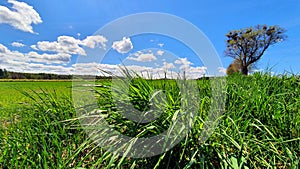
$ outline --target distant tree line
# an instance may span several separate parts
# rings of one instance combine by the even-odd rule
[[[48,80],[55,79],[72,79],[72,75],[60,75],[56,74],[40,73],[28,73],[14,72],[8,71],[5,69],[0,69],[0,79],[42,79]]]
[[[43,80],[69,80],[73,78],[73,75],[63,75],[59,74],[43,73],[28,73],[16,72],[8,71],[5,69],[0,69],[0,79],[24,79]],[[81,77],[87,79],[95,79],[99,80],[104,79],[110,79],[113,77],[101,76],[91,76],[85,75]],[[79,77],[78,75],[75,77]]]
[[[1,68],[0,70],[0,79],[7,78],[9,77],[9,74],[6,69],[2,70]]]

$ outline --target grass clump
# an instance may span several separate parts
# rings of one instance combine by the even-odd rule
[[[54,91],[40,90],[36,92],[25,92],[26,97],[32,100],[31,105],[24,105],[21,109],[9,115],[2,113],[0,132],[0,168],[74,168],[78,167],[89,168],[223,168],[299,168],[300,144],[300,78],[294,75],[272,76],[268,74],[256,73],[250,76],[234,75],[226,77],[227,82],[225,111],[218,120],[219,124],[212,135],[204,142],[200,141],[204,128],[204,122],[210,110],[212,93],[210,80],[201,79],[196,82],[199,88],[199,110],[193,121],[193,125],[190,132],[176,145],[168,151],[162,154],[147,158],[138,158],[122,157],[105,150],[94,140],[89,138],[80,125],[80,121],[75,112],[72,99],[69,95],[62,96]],[[95,97],[102,114],[107,115],[105,120],[119,132],[129,136],[148,137],[156,135],[166,130],[171,123],[175,112],[182,106],[180,90],[177,83],[171,80],[156,80],[134,79],[129,90],[130,97],[125,98],[138,110],[147,111],[152,106],[151,97],[156,91],[162,90],[156,94],[158,103],[153,100],[154,105],[160,103],[164,105],[162,114],[153,121],[145,123],[134,122],[124,117],[118,106],[125,106],[121,109],[125,111],[127,105],[123,102],[115,102],[110,80],[102,80],[97,82]]]

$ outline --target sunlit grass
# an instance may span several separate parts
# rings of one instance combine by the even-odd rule
[[[300,78],[293,75],[286,75],[279,77],[258,73],[251,76],[234,75],[227,77],[226,98],[226,110],[219,119],[219,125],[208,140],[201,142],[201,135],[203,131],[203,120],[207,116],[210,106],[211,97],[210,80],[197,80],[200,96],[199,115],[195,117],[192,130],[183,140],[172,149],[165,153],[153,157],[136,159],[118,156],[104,150],[93,140],[89,139],[80,126],[78,118],[75,112],[70,94],[71,83],[65,84],[57,83],[51,88],[43,86],[35,87],[36,84],[16,87],[23,90],[15,90],[13,94],[28,101],[20,106],[10,109],[6,100],[1,98],[0,103],[6,105],[5,110],[2,106],[0,132],[0,168],[70,168],[74,167],[93,168],[232,168],[299,168],[300,144]],[[103,114],[108,114],[106,121],[120,132],[129,136],[151,136],[156,135],[165,130],[171,122],[175,111],[179,109],[180,92],[173,80],[152,80],[137,79],[133,83],[130,100],[138,109],[144,110],[147,106],[152,89],[160,89],[166,92],[166,111],[157,119],[150,123],[140,124],[134,123],[121,116],[112,100],[110,87],[111,81],[98,81],[96,86],[99,109],[103,110]],[[8,81],[6,86],[1,86],[1,91],[7,98],[9,94],[4,92],[9,84]],[[6,110],[14,111],[9,114]]]

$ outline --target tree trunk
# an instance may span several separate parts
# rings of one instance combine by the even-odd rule
[[[243,75],[248,75],[248,67],[247,66],[243,66],[241,70]]]

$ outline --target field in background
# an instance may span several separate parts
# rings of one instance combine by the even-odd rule
[[[211,90],[209,80],[198,80],[201,103],[198,115],[195,119],[193,129],[181,142],[168,152],[154,157],[141,159],[123,158],[108,152],[93,144],[93,140],[89,140],[85,133],[80,126],[75,113],[71,97],[71,90],[72,82],[0,82],[0,90],[1,94],[0,101],[0,168],[70,168],[75,167],[98,168],[234,168],[298,168],[300,153],[300,77],[292,76],[272,77],[267,74],[255,74],[251,76],[244,76],[236,75],[227,77],[227,91],[226,111],[219,120],[219,125],[212,136],[203,144],[198,141],[203,129],[203,120],[209,110]],[[170,122],[178,104],[179,93],[177,87],[170,81],[159,80],[154,82],[139,79],[135,85],[136,90],[131,93],[132,103],[141,108],[146,103],[139,101],[148,98],[149,92],[143,90],[154,86],[166,91],[169,100],[175,100],[159,120],[137,127],[137,125],[119,116],[110,97],[109,81],[100,81],[97,88],[100,108],[109,116],[106,120],[119,131],[129,135],[143,133],[143,135],[156,135],[166,128]]]
[[[28,98],[30,97],[26,97],[21,93],[23,92],[27,92],[32,93],[33,91],[38,93],[42,93],[42,89],[51,93],[56,92],[58,96],[65,95],[71,95],[71,89],[72,83],[71,81],[67,81],[41,80],[40,81],[36,80],[14,80],[2,79],[0,82],[0,111],[3,116],[4,112],[6,114],[14,113],[16,111],[21,109],[26,105],[32,103],[32,99]]]

